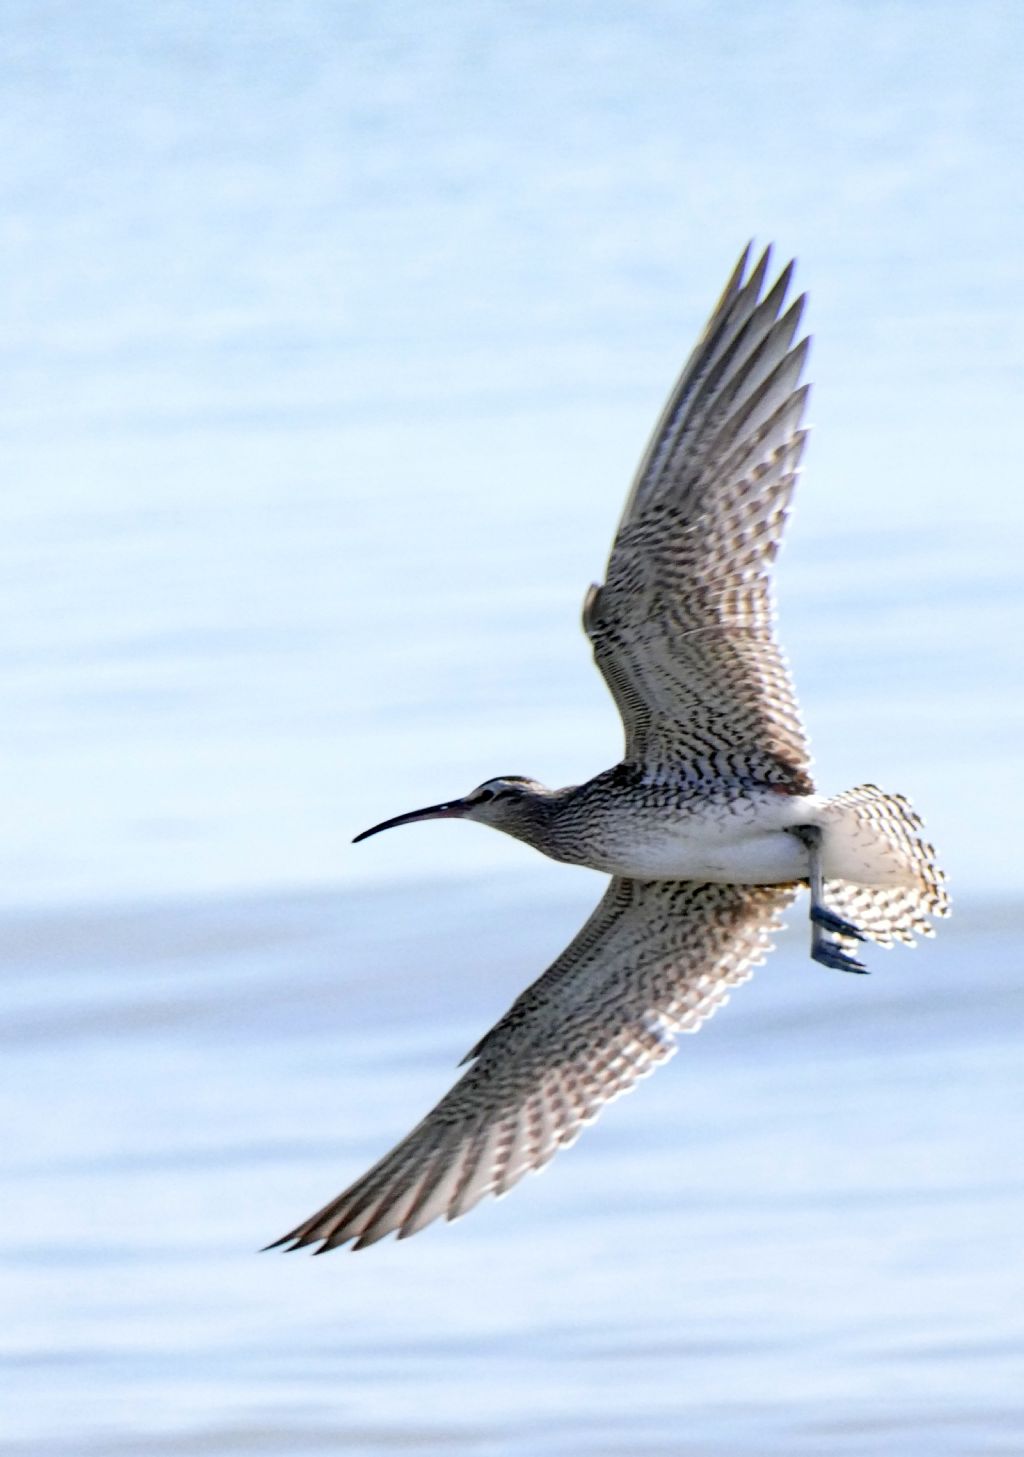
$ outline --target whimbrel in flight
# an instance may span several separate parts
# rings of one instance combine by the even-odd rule
[[[807,743],[786,661],[773,636],[771,574],[807,433],[801,426],[809,388],[799,382],[810,340],[795,343],[805,298],[784,306],[793,264],[766,290],[770,249],[748,273],[749,247],[743,254],[663,411],[629,493],[602,583],[587,592],[582,623],[625,726],[623,762],[581,785],[553,790],[520,775],[490,779],[464,797],[389,819],[356,838],[419,820],[456,816],[492,825],[560,861],[592,867],[612,877],[602,900],[571,944],[472,1050],[465,1075],[409,1135],[355,1183],[276,1244],[365,1247],[391,1232],[408,1237],[439,1216],[460,1217],[488,1193],[501,1194],[573,1140],[603,1105],[673,1054],[676,1033],[694,1031],[763,960],[783,909],[805,885],[810,891],[811,956],[828,967],[863,972],[854,952],[865,939],[887,945],[933,932],[928,918],[949,911],[944,878],[907,800],[865,784],[830,799],[815,794]]]

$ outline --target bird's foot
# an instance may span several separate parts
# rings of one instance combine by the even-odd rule
[[[795,827],[791,832],[806,847],[808,854],[808,883],[811,897],[810,916],[812,927],[811,956],[819,963],[834,969],[862,974],[868,969],[843,946],[842,941],[861,942],[868,938],[857,926],[829,909],[824,903],[825,887],[822,859],[822,833],[819,826],[808,825]]]
[[[811,957],[826,967],[851,973],[868,974],[866,966],[843,949],[841,945],[829,935],[819,930],[816,925],[812,935]]]

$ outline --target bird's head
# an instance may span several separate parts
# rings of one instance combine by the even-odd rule
[[[523,776],[509,775],[488,780],[463,797],[396,816],[372,827],[356,836],[353,844],[385,830],[422,820],[442,818],[464,818],[484,823],[524,839],[527,828],[534,820],[533,809],[552,794],[543,785]]]

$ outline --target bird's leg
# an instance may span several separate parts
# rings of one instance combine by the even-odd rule
[[[846,937],[862,942],[866,937],[856,926],[828,909],[824,902],[824,880],[821,849],[821,829],[817,826],[798,826],[791,831],[807,849],[809,858],[810,915],[812,930],[811,957],[823,965],[843,971],[865,973],[867,968],[844,950],[838,938]]]

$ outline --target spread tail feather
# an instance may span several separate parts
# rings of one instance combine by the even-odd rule
[[[886,793],[871,784],[855,787],[829,800],[823,820],[833,842],[826,854],[826,898],[829,908],[858,927],[867,938],[887,947],[898,941],[913,945],[916,935],[934,935],[931,918],[945,917],[951,910],[945,874],[937,864],[934,847],[922,837],[923,823],[904,796]]]

